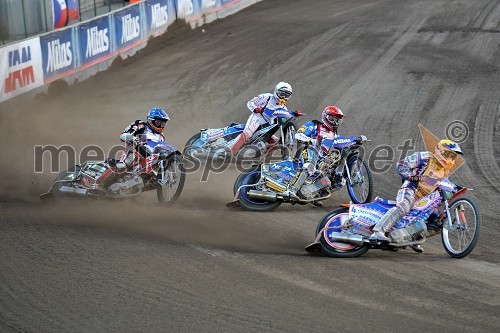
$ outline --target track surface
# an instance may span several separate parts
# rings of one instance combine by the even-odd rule
[[[23,97],[0,105],[0,127],[2,131],[0,226],[0,331],[243,331],[247,332],[364,331],[460,331],[491,332],[500,330],[500,249],[499,167],[500,1],[483,0],[467,1],[267,0],[230,17],[195,30],[163,38],[114,70],[67,89],[55,89],[48,97],[31,100]],[[188,176],[186,187],[177,205],[169,210],[157,207],[153,193],[128,202],[70,203],[63,206],[46,206],[37,202],[37,195],[47,189],[54,175],[49,172],[33,175],[33,146],[72,144],[78,151],[90,144],[101,144],[105,150],[118,143],[118,132],[132,120],[142,118],[148,108],[157,105],[167,108],[172,118],[167,130],[167,140],[181,147],[199,128],[222,126],[231,121],[243,121],[248,115],[244,103],[255,94],[270,90],[280,80],[291,82],[295,93],[288,105],[304,110],[312,120],[326,104],[334,103],[347,113],[341,134],[365,134],[372,139],[371,150],[382,143],[396,147],[413,138],[419,146],[418,122],[442,137],[450,120],[463,120],[469,127],[469,136],[463,145],[467,162],[454,179],[473,188],[484,219],[477,249],[463,261],[449,258],[436,238],[425,244],[426,253],[370,251],[358,259],[342,260],[306,255],[302,248],[312,241],[316,223],[331,209],[347,199],[344,189],[322,208],[284,205],[272,213],[258,214],[224,208],[231,199],[236,170],[210,175],[206,182],[200,182],[202,171]],[[392,169],[375,175],[375,194],[393,198],[400,182]],[[391,163],[400,158],[398,150]]]

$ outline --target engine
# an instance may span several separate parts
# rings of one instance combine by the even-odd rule
[[[400,229],[395,229],[389,234],[396,243],[400,243],[407,242],[415,240],[419,238],[427,233],[427,227],[424,221],[419,221],[410,224],[404,228]]]
[[[144,187],[144,183],[141,177],[137,175],[132,176],[132,177],[113,184],[109,186],[109,192],[112,196],[131,195],[137,194],[141,192],[142,188]]]
[[[331,186],[331,182],[327,176],[324,176],[324,177],[316,179],[315,181],[310,184],[304,184],[300,190],[300,194],[306,199],[313,199],[316,195],[321,189],[329,188]]]
[[[341,158],[341,153],[339,149],[334,148],[324,157],[319,166],[319,169],[323,171],[326,174],[331,174],[333,171],[337,166]]]

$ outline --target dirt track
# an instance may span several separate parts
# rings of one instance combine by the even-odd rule
[[[500,330],[500,221],[499,217],[500,141],[500,4],[499,0],[451,1],[395,1],[267,0],[228,18],[197,29],[155,41],[155,45],[107,73],[66,89],[56,88],[51,95],[32,100],[22,97],[0,105],[0,128],[4,135],[2,144],[0,206],[0,331],[200,331],[289,332],[322,331],[491,332]],[[46,190],[55,176],[48,171],[34,175],[33,146],[72,144],[78,152],[87,145],[99,144],[106,151],[118,143],[118,133],[132,120],[142,118],[151,106],[166,107],[172,119],[167,128],[167,140],[181,147],[199,128],[222,126],[231,121],[243,121],[248,115],[245,102],[259,92],[269,91],[280,80],[291,82],[295,92],[288,106],[304,110],[312,120],[326,104],[336,103],[347,115],[341,134],[366,134],[371,140],[370,149],[385,143],[395,148],[410,138],[420,147],[417,123],[443,137],[448,123],[458,119],[468,124],[469,136],[463,146],[467,163],[453,179],[472,188],[484,219],[480,239],[475,251],[464,260],[450,260],[437,238],[425,243],[425,253],[370,251],[359,259],[340,260],[306,255],[302,248],[312,240],[316,224],[329,210],[348,199],[344,189],[321,208],[284,205],[272,213],[258,214],[226,209],[224,204],[232,199],[232,186],[237,174],[233,169],[200,182],[201,172],[189,176],[179,203],[169,210],[156,206],[154,194],[127,202],[101,202],[96,205],[70,204],[63,207],[41,205],[37,195]],[[392,169],[375,175],[375,194],[393,198],[400,182]]]

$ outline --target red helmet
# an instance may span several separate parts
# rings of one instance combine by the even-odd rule
[[[341,110],[337,107],[332,105],[333,106],[328,106],[323,110],[322,115],[322,121],[325,126],[330,130],[332,131],[337,130],[338,126],[342,123],[342,119],[344,115]]]

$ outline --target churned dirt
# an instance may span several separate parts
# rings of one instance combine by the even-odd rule
[[[497,244],[500,233],[499,182],[500,56],[499,52],[500,6],[497,0],[415,1],[266,0],[225,19],[190,31],[180,24],[133,57],[116,63],[111,70],[75,85],[54,84],[47,94],[34,97],[27,95],[0,104],[0,130],[3,134],[0,164],[0,331],[242,331],[246,332],[363,331],[460,331],[491,332],[500,329],[500,255]],[[475,190],[470,194],[479,205],[483,222],[479,242],[472,255],[462,260],[451,260],[436,237],[424,245],[425,253],[371,251],[357,259],[341,260],[305,255],[304,246],[313,241],[315,228],[320,219],[340,203],[349,200],[345,190],[335,194],[323,207],[281,205],[276,211],[260,214],[226,209],[238,171],[232,168],[220,173],[211,172],[203,182],[204,169],[188,175],[183,195],[173,208],[158,207],[154,192],[128,201],[70,202],[58,205],[42,205],[37,196],[47,190],[57,173],[52,173],[50,155],[36,156],[36,146],[70,147],[77,161],[85,147],[93,147],[106,154],[119,143],[119,132],[133,120],[143,118],[152,106],[164,107],[172,118],[166,129],[167,142],[180,147],[202,127],[220,127],[247,118],[246,101],[259,93],[271,91],[278,81],[289,81],[295,90],[288,106],[307,112],[306,120],[317,118],[325,105],[336,104],[347,114],[340,134],[368,135],[367,158],[373,166],[376,194],[393,198],[400,183],[393,166],[406,139],[422,150],[417,123],[444,138],[447,126],[458,119],[466,125],[463,146],[466,163],[452,179]],[[374,162],[372,151],[384,144],[395,152],[385,161]],[[63,154],[58,170],[69,166]]]

